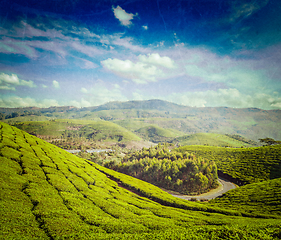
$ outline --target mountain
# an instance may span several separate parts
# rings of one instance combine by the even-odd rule
[[[160,100],[148,100],[145,101],[111,102],[100,106],[87,108],[63,107],[55,107],[40,109],[34,108],[0,109],[0,113],[2,113],[2,121],[11,123],[15,122],[30,121],[57,119],[65,119],[104,120],[113,122],[132,131],[151,125],[156,125],[161,128],[168,129],[173,129],[187,134],[202,133],[236,134],[255,141],[261,138],[269,137],[277,140],[281,140],[281,121],[281,110],[265,110],[254,108],[244,108],[210,107],[201,108],[184,106]],[[138,126],[141,122],[142,126]]]
[[[38,138],[7,124],[0,122],[0,160],[1,164],[0,173],[0,239],[132,239],[228,239],[234,237],[238,239],[278,239],[281,234],[280,226],[281,222],[280,216],[271,211],[271,215],[266,215],[253,212],[249,213],[239,210],[226,210],[220,207],[214,207],[177,198],[148,183],[114,171],[77,157],[61,149]]]

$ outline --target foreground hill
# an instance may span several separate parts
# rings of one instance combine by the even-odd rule
[[[13,109],[5,108],[0,108],[0,118],[2,116],[2,120],[11,123],[15,122],[44,120],[57,119],[74,119],[95,120],[100,119],[114,122],[131,131],[134,131],[142,127],[146,127],[150,125],[156,125],[161,128],[177,130],[187,134],[204,133],[237,134],[256,141],[261,138],[269,137],[277,140],[281,139],[281,131],[275,131],[281,128],[281,110],[265,110],[254,108],[244,108],[244,109],[220,107],[213,108],[209,107],[202,108],[190,107],[159,100],[148,100],[146,101],[112,102],[99,106],[86,108],[64,107],[55,107],[39,109],[40,108],[17,108]]]
[[[1,140],[0,145],[0,160],[1,164],[0,173],[0,239],[213,239],[231,238],[244,239],[278,239],[281,234],[280,228],[281,220],[278,216],[262,215],[254,213],[249,214],[238,211],[226,210],[210,207],[200,204],[177,199],[150,184],[100,166],[76,157],[36,137],[4,123],[0,123]],[[138,194],[126,190],[127,187]]]
[[[269,146],[250,148],[242,148],[236,149],[219,147],[203,146],[186,146],[178,148],[177,151],[182,152],[186,152],[186,151],[194,153],[198,157],[202,157],[216,162],[218,169],[221,173],[221,175],[226,174],[237,180],[241,181],[245,184],[263,181],[281,177],[281,145],[277,145],[275,146]]]
[[[227,192],[221,197],[210,201],[207,205],[213,206],[217,206],[229,209],[235,209],[241,211],[250,212],[248,213],[254,212],[262,214],[274,214],[281,215],[281,178],[277,178],[272,180],[255,183],[240,187]]]

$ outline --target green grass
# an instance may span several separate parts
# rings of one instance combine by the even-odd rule
[[[135,133],[144,139],[149,141],[157,143],[160,142],[166,142],[175,138],[179,136],[183,135],[183,133],[179,131],[172,129],[165,129],[160,127],[156,125],[150,125],[141,128],[135,131]]]
[[[175,144],[177,143],[183,146],[186,145],[200,145],[215,146],[226,147],[224,146],[233,147],[251,147],[254,145],[243,142],[222,134],[210,133],[195,133],[197,134],[192,134],[179,137],[178,137],[171,142]]]
[[[246,183],[254,183],[281,177],[281,145],[277,145],[275,146],[270,146],[250,148],[226,148],[222,147],[200,146],[186,146],[178,148],[177,151],[184,152],[186,151],[194,153],[198,157],[202,157],[211,160],[215,161],[219,170],[233,177],[241,180]]]
[[[279,216],[261,215],[254,213],[245,213],[241,211],[227,210],[217,207],[211,207],[201,204],[182,200],[174,197],[154,186],[145,182],[100,166],[77,157],[36,137],[4,123],[0,123],[0,131],[1,135],[0,148],[0,239],[224,239],[278,239],[281,233],[280,228],[281,220]]]
[[[250,213],[268,214],[272,214],[281,215],[281,178],[265,181],[258,183],[249,184],[245,186],[240,187],[227,192],[221,197],[213,200],[208,203],[209,206],[222,207],[228,209],[233,209]]]
[[[106,121],[101,121],[69,119],[58,119],[56,120],[45,121],[35,122],[27,122],[15,123],[14,126],[33,134],[38,135],[46,139],[52,139],[59,138],[63,139],[70,138],[85,138],[90,139],[94,141],[114,141],[112,142],[140,141],[141,139],[137,136],[131,132],[124,128],[116,124]]]

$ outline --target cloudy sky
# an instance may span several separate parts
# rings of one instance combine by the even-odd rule
[[[33,106],[44,107],[70,105],[78,107],[96,106],[111,101],[119,101],[160,99],[189,106],[206,107],[221,106],[241,108],[254,107],[265,109],[281,109],[281,2],[277,0],[234,0],[230,1],[220,0],[99,0],[92,1],[84,0],[61,0],[51,1],[41,0],[0,0],[0,107],[24,107]]]

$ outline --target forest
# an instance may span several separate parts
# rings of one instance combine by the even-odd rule
[[[218,186],[217,179],[217,168],[215,162],[206,159],[198,158],[193,154],[170,151],[168,148],[168,144],[159,144],[155,147],[145,148],[141,150],[128,154],[123,158],[121,163],[117,163],[114,161],[107,162],[104,166],[111,168],[115,170],[132,176],[154,184],[159,187],[179,192],[183,194],[198,194],[206,192]]]

